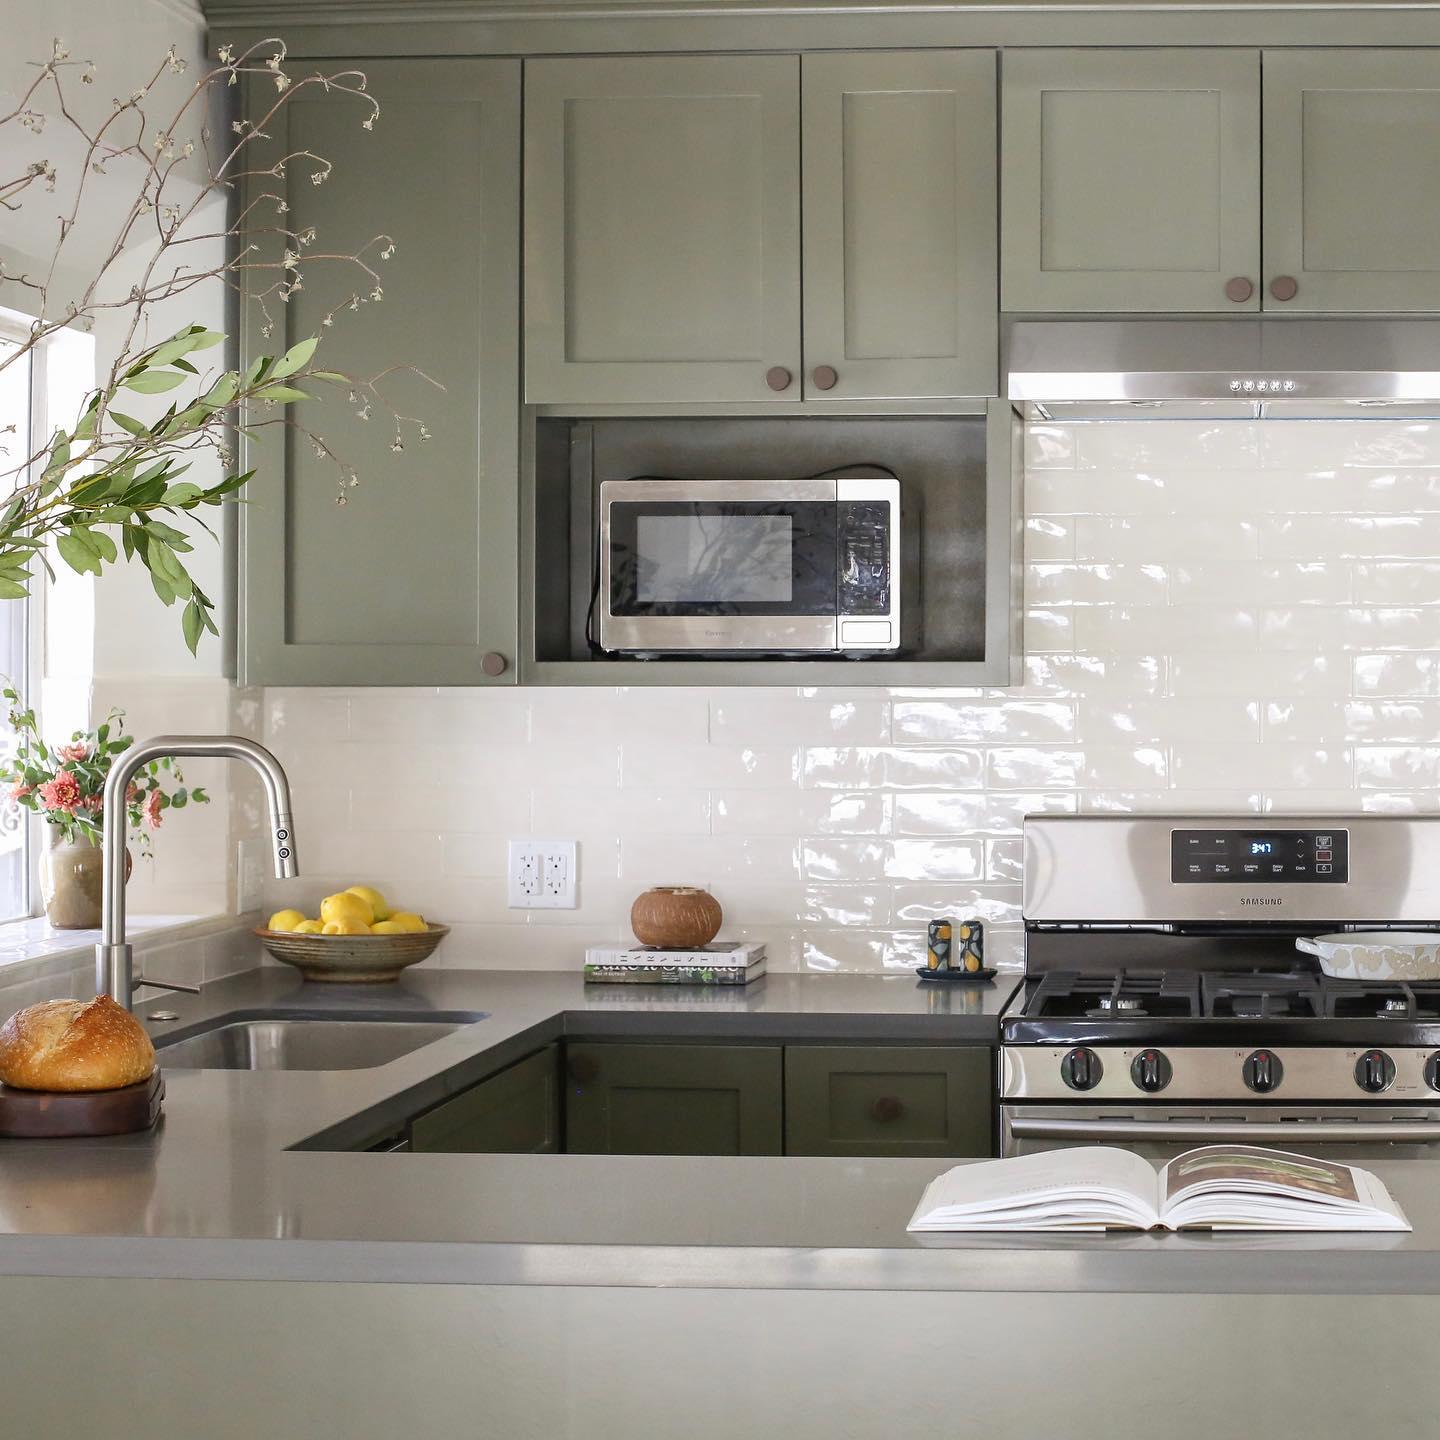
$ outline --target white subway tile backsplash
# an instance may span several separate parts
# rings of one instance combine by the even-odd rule
[[[1122,422],[1032,425],[1025,436],[1025,684],[1009,689],[278,690],[264,693],[264,735],[280,750],[294,780],[308,884],[374,879],[457,928],[443,963],[576,968],[588,943],[626,938],[632,897],[652,883],[707,883],[726,909],[725,936],[765,939],[772,969],[903,971],[923,960],[925,923],[940,916],[986,920],[988,958],[1005,966],[1020,961],[1020,825],[1031,812],[1313,813],[1351,809],[1382,813],[1440,810],[1440,425],[1404,421],[1300,423]],[[508,911],[502,883],[506,838],[535,834],[580,840],[580,906],[571,912]],[[257,798],[236,785],[236,814],[258,823]]]

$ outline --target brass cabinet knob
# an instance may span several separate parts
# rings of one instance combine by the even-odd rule
[[[872,1118],[879,1123],[891,1123],[899,1119],[903,1113],[904,1109],[903,1103],[896,1097],[890,1096],[883,1096],[876,1099],[872,1104],[871,1111]]]
[[[487,652],[482,658],[481,667],[484,674],[491,677],[497,677],[504,673],[507,667],[506,658],[498,652]]]
[[[789,387],[793,379],[791,371],[783,366],[776,366],[767,370],[765,378],[768,387],[777,392],[783,391]]]
[[[1254,284],[1249,278],[1242,276],[1236,276],[1228,280],[1224,287],[1224,293],[1229,300],[1235,303],[1243,303],[1249,300],[1254,292]]]
[[[821,390],[826,391],[833,389],[838,380],[838,373],[835,368],[826,365],[817,366],[813,373],[813,380],[816,387]]]
[[[1281,275],[1272,279],[1269,287],[1270,293],[1274,299],[1284,302],[1293,299],[1298,292],[1298,283],[1293,276]]]

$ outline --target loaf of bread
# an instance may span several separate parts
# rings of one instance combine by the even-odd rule
[[[146,1029],[108,995],[88,1001],[60,999],[32,1005],[11,1016],[0,1028],[0,1082],[18,1089],[67,1092],[102,1091],[122,1088],[148,1079],[155,1069],[155,1053]]]

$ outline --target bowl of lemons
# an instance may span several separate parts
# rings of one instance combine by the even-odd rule
[[[376,983],[396,980],[402,970],[429,957],[449,932],[448,926],[428,923],[420,914],[391,906],[379,890],[369,885],[355,885],[322,899],[317,917],[307,917],[299,910],[285,909],[272,914],[267,925],[255,930],[269,955],[298,969],[307,980],[337,983]]]

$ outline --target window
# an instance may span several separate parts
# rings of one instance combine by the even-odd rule
[[[8,471],[31,453],[32,414],[36,397],[31,356],[23,353],[12,327],[0,316],[0,419],[0,471]],[[30,814],[5,796],[0,796],[0,922],[32,914],[33,826]],[[28,698],[33,691],[31,673],[31,600],[0,600],[0,673]],[[0,749],[8,756],[13,746],[13,734],[0,709]]]

